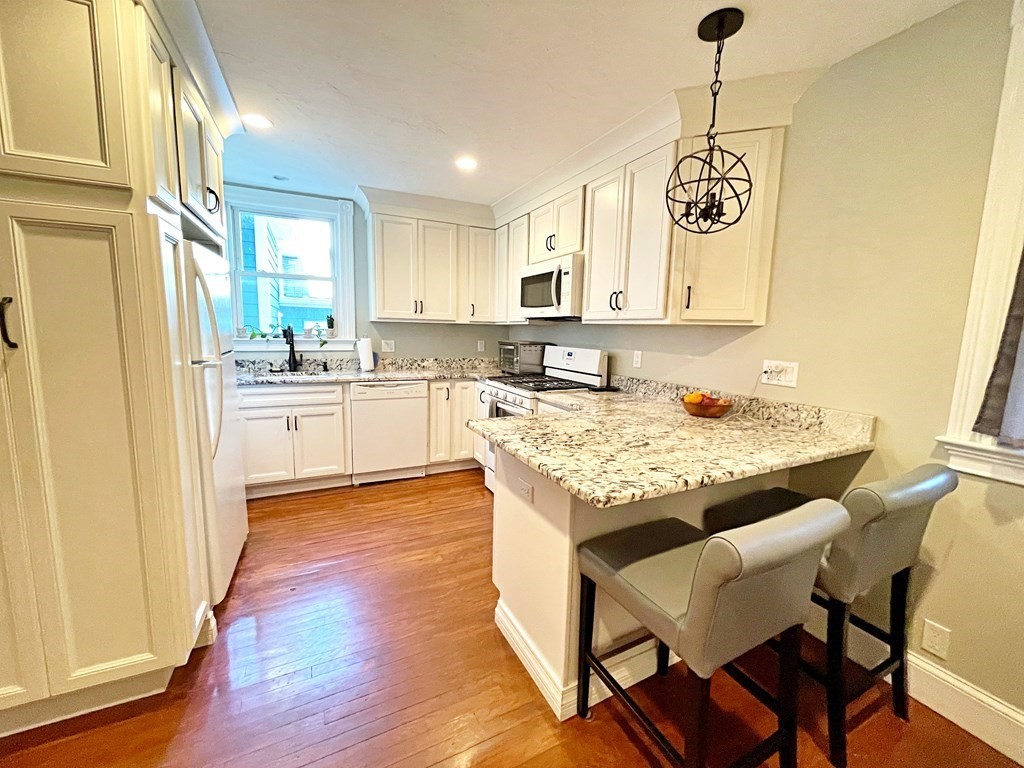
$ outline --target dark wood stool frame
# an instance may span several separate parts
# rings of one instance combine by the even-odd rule
[[[851,624],[889,645],[889,655],[887,659],[869,671],[873,681],[892,673],[892,702],[894,713],[903,720],[909,721],[907,686],[907,614],[910,573],[910,568],[898,572],[891,577],[890,602],[890,628],[888,632],[851,613],[850,604],[813,592],[811,600],[827,610],[826,668],[824,672],[801,660],[801,666],[807,675],[826,687],[827,701],[830,763],[837,768],[847,768],[847,750],[846,711],[848,704],[870,689],[870,685],[853,693],[848,692],[844,671],[848,645],[848,629]]]
[[[596,596],[596,582],[581,574],[580,596],[577,697],[577,714],[586,720],[590,714],[589,695],[591,670],[626,706],[671,763],[686,768],[706,768],[708,747],[711,681],[687,672],[685,698],[688,706],[684,722],[685,758],[668,740],[625,689],[618,683],[593,650],[593,642]],[[797,768],[797,716],[802,626],[796,625],[783,632],[777,644],[779,652],[779,676],[778,695],[774,696],[731,663],[724,665],[724,670],[778,717],[778,728],[773,734],[731,764],[729,768],[753,768],[778,752],[781,768]],[[657,647],[658,674],[665,675],[668,671],[669,647],[659,640]],[[606,654],[605,658],[622,649],[616,649]]]

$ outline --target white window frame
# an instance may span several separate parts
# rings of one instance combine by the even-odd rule
[[[996,358],[1024,246],[1024,1],[1016,0],[1011,21],[1012,33],[995,136],[975,264],[956,380],[946,434],[937,438],[949,453],[949,464],[954,470],[1024,486],[1024,451],[1000,445],[992,437],[975,433],[973,429]]]
[[[241,285],[242,258],[239,214],[243,212],[290,217],[311,218],[330,221],[332,228],[332,269],[334,276],[334,313],[337,338],[324,340],[328,343],[321,348],[318,338],[306,339],[296,335],[295,348],[302,351],[349,351],[354,349],[356,327],[353,222],[354,205],[351,201],[232,185],[225,185],[225,192],[228,220],[228,251],[232,274],[232,299],[235,328],[242,326]],[[237,338],[234,347],[241,351],[282,351],[288,349],[283,339]]]

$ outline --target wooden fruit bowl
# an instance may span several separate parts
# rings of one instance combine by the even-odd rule
[[[733,405],[731,403],[727,404],[707,404],[689,403],[684,401],[683,404],[686,411],[693,416],[708,418],[720,418],[732,409]]]

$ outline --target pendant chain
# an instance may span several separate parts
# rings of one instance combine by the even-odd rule
[[[716,52],[714,66],[714,79],[710,85],[710,89],[712,96],[712,111],[711,120],[706,135],[709,148],[713,149],[715,145],[717,134],[715,130],[717,115],[717,99],[722,86],[722,82],[720,78],[721,59],[724,48],[724,38],[719,37],[716,46]]]

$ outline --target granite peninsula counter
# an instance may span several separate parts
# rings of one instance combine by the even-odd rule
[[[865,415],[736,395],[734,411],[720,420],[691,417],[675,398],[688,389],[627,379],[624,392],[611,395],[568,392],[544,395],[547,403],[571,410],[524,417],[470,420],[467,427],[496,445],[492,579],[500,593],[494,620],[560,720],[575,713],[576,642],[578,603],[577,544],[595,536],[656,518],[677,517],[700,527],[706,507],[763,488],[789,485],[789,468],[872,451],[874,418]],[[635,634],[639,627],[629,615],[599,592],[596,646],[608,648]],[[654,641],[637,645],[608,661],[608,667],[627,686],[655,672]],[[591,694],[603,699],[608,693],[597,681]]]

